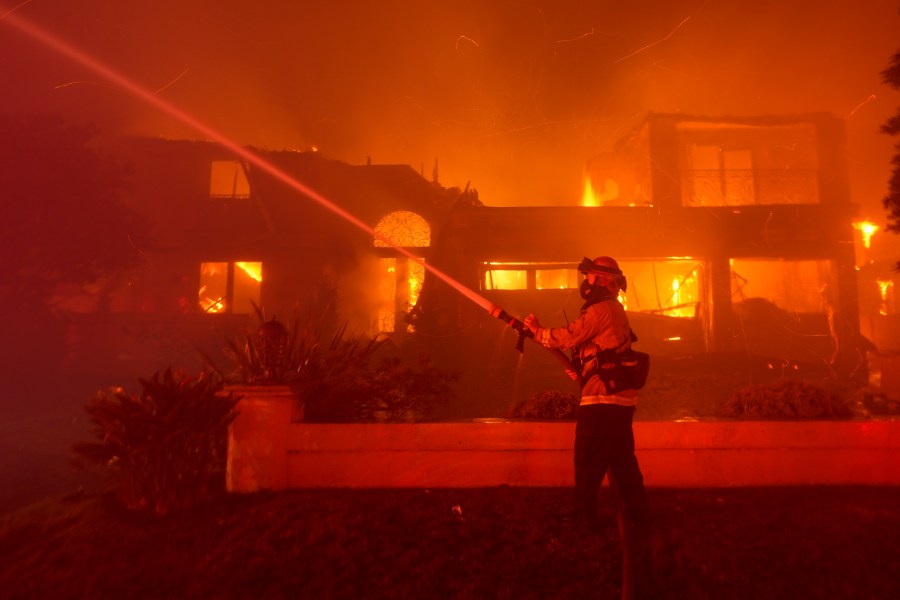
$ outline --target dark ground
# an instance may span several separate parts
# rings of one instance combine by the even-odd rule
[[[124,512],[111,496],[82,494],[40,503],[0,519],[0,597],[21,599],[112,598],[326,598],[331,599],[422,598],[619,598],[622,555],[614,516],[606,491],[601,492],[601,525],[591,534],[560,524],[557,517],[570,501],[567,488],[496,488],[489,489],[389,490],[303,490],[244,496],[223,496],[193,511],[157,518]],[[900,489],[855,487],[781,487],[714,490],[650,489],[649,494],[654,517],[640,562],[638,597],[661,599],[891,599],[900,597],[897,560],[900,555]]]

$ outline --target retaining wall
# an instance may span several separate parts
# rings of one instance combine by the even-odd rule
[[[227,484],[231,492],[251,492],[264,489],[335,487],[372,488],[408,487],[571,486],[573,481],[574,423],[476,420],[471,422],[403,424],[319,424],[292,422],[291,400],[270,394],[266,399],[242,399],[238,405],[240,414],[230,430]],[[782,485],[900,485],[900,421],[728,422],[638,422],[634,424],[636,452],[648,487],[720,487]]]

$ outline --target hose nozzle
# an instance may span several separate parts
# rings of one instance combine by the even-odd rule
[[[516,345],[516,349],[520,352],[524,352],[524,340],[526,337],[533,338],[533,333],[526,327],[522,321],[510,315],[499,306],[493,305],[490,312],[491,316],[499,319],[505,322],[512,328],[518,332],[518,339]]]

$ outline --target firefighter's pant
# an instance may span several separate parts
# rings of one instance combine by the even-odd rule
[[[590,521],[596,520],[598,491],[608,471],[611,476],[611,487],[623,504],[627,517],[634,522],[643,521],[647,516],[647,499],[643,484],[643,478],[634,451],[634,439],[632,427],[634,407],[609,404],[592,404],[578,407],[574,456],[575,468],[575,491],[574,506],[576,517]]]

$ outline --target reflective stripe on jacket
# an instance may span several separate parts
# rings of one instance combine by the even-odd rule
[[[579,347],[582,360],[599,350],[617,348],[626,349],[630,347],[631,331],[629,323],[624,307],[615,299],[608,299],[591,305],[581,312],[578,318],[566,327],[550,328],[541,328],[536,332],[535,339],[545,347],[566,350]],[[598,376],[594,375],[584,384],[581,394],[581,405],[602,403],[635,406],[638,400],[637,391],[631,389],[608,395]]]

